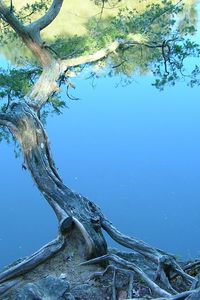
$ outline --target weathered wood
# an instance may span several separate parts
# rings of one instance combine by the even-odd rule
[[[157,264],[158,268],[155,276],[155,280],[158,278],[169,290],[174,291],[169,282],[165,274],[167,269],[168,273],[174,272],[183,278],[188,285],[192,285],[196,280],[196,279],[185,272],[176,261],[175,257],[172,255],[164,252],[158,249],[153,247],[142,241],[135,238],[133,238],[122,233],[114,227],[112,223],[108,219],[101,215],[101,223],[102,227],[111,237],[113,239],[118,243],[141,254],[145,257],[149,259],[153,262]]]
[[[126,268],[133,271],[138,275],[141,277],[141,278],[154,293],[159,296],[163,296],[167,298],[167,297],[171,296],[171,294],[161,288],[146,275],[138,266],[133,263],[129,262],[130,261],[125,260],[118,256],[113,254],[108,254],[106,255],[92,259],[81,264],[83,265],[87,265],[99,263],[105,261],[112,261],[116,263],[117,264],[121,265]]]
[[[1,297],[9,290],[20,283],[20,279],[15,279],[13,280],[8,281],[10,282],[5,282],[5,283],[0,285],[0,297]]]
[[[86,244],[88,245],[88,256],[98,256],[106,253],[106,243],[101,231],[100,224],[99,227],[96,221],[98,218],[98,208],[90,201],[86,198],[74,192],[63,183],[57,172],[51,155],[47,136],[42,124],[35,113],[30,108],[26,103],[13,103],[7,116],[7,118],[11,121],[7,124],[8,128],[11,123],[16,129],[13,133],[20,143],[23,152],[26,165],[30,172],[32,177],[39,189],[53,209],[59,221],[62,231],[69,228],[74,223],[80,231],[80,233],[84,236]]]
[[[61,235],[56,238],[56,239],[44,246],[36,252],[29,257],[26,258],[20,262],[4,271],[4,272],[0,273],[0,283],[2,283],[10,279],[17,277],[26,273],[34,268],[43,262],[50,258],[58,252],[63,248],[65,244],[65,240],[63,236]],[[3,288],[4,284],[2,287]]]

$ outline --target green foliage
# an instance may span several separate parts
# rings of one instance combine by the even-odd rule
[[[66,103],[60,99],[58,95],[56,97],[55,95],[53,96],[48,99],[48,103],[50,103],[53,109],[51,112],[51,113],[55,113],[54,112],[58,114],[61,114],[62,112],[62,107],[63,109],[66,105]]]
[[[54,41],[50,41],[49,44],[50,47],[56,52],[58,57],[63,58],[70,58],[78,56],[88,52],[90,48],[89,41],[87,37],[85,36],[78,36],[76,35],[71,37],[71,36],[68,37],[64,36],[60,36],[56,37]]]
[[[80,35],[64,35],[60,34],[53,39],[49,39],[46,43],[51,49],[55,56],[61,58],[71,58],[83,55],[91,54],[100,49],[106,47],[115,40],[127,41],[138,40],[137,44],[130,46],[128,43],[107,58],[98,63],[87,64],[88,70],[94,78],[107,75],[112,76],[119,75],[129,79],[134,75],[144,75],[152,72],[156,78],[154,86],[162,91],[165,85],[174,85],[176,81],[184,78],[185,81],[192,86],[198,83],[199,69],[196,65],[190,74],[186,74],[187,63],[190,58],[198,58],[200,53],[199,46],[191,41],[191,36],[195,34],[196,12],[194,6],[187,12],[184,4],[180,1],[174,4],[172,0],[152,1],[139,0],[136,8],[132,8],[131,6],[118,9],[118,13],[113,14],[103,18],[101,13],[90,18],[84,25],[87,33]],[[11,99],[18,98],[22,98],[29,90],[40,72],[37,68],[18,67],[7,72],[0,70],[0,96],[3,100],[2,109],[5,110],[6,106],[5,100],[8,94]],[[40,0],[34,3],[27,3],[22,9],[14,11],[20,19],[28,23],[36,18],[47,10],[51,1],[42,1]],[[5,45],[16,42],[16,34],[3,22],[2,38],[1,42]],[[54,112],[60,113],[64,104],[59,98],[57,94],[48,100]],[[101,8],[106,4],[110,8],[115,8],[120,1],[114,0],[109,2],[100,0],[94,2]],[[16,43],[21,54],[18,63],[27,65],[27,60],[21,46],[20,42]],[[76,68],[76,71],[81,72],[82,66]],[[142,4],[146,9],[139,10]]]
[[[153,85],[160,90],[163,90],[166,85],[174,86],[178,80],[185,80],[186,84],[192,87],[195,85],[200,85],[200,69],[196,64],[195,59],[200,58],[200,48],[198,44],[194,42],[189,39],[181,39],[180,41],[175,43],[175,44],[170,46],[171,52],[169,57],[166,62],[160,60],[155,66],[153,73],[155,75],[156,79]],[[191,65],[193,66],[191,70]]]
[[[2,128],[1,126],[0,131],[0,142],[4,141],[3,140],[7,142],[8,143],[10,143],[11,136],[10,133],[7,128]]]
[[[51,2],[50,0],[42,1],[44,0],[39,0],[32,3],[26,3],[19,11],[15,11],[15,13],[20,20],[24,22],[29,23],[34,20],[34,18],[38,17],[39,15],[43,14],[47,11],[49,6]]]
[[[100,49],[106,47],[114,41],[127,41],[127,44],[120,48],[113,54],[99,62],[76,67],[75,71],[79,73],[83,70],[91,80],[97,79],[101,76],[119,76],[124,79],[123,84],[130,84],[134,75],[143,75],[151,73],[155,76],[155,81],[153,84],[158,90],[163,90],[166,85],[174,86],[178,80],[183,80],[192,87],[195,85],[200,85],[200,68],[193,62],[193,68],[189,67],[190,61],[199,58],[200,54],[200,49],[199,45],[193,42],[191,38],[196,32],[196,26],[197,18],[194,6],[190,8],[189,12],[185,12],[185,6],[177,1],[177,4],[169,0],[163,0],[159,2],[153,1],[139,0],[137,9],[131,6],[120,8],[117,13],[108,14],[103,18],[103,11],[86,20],[84,26],[84,34],[73,34],[73,27],[71,34],[67,35],[61,34],[47,39],[46,43],[57,58],[71,58],[94,53]],[[9,103],[17,99],[23,99],[29,91],[39,76],[41,72],[40,68],[35,67],[36,63],[17,36],[15,32],[2,20],[0,20],[0,44],[5,54],[11,59],[16,56],[14,60],[16,66],[7,70],[0,69],[0,110],[6,113]],[[51,2],[50,0],[46,1],[39,0],[33,3],[26,3],[22,8],[18,10],[14,8],[14,12],[19,19],[27,24],[34,20],[46,12]],[[41,121],[45,124],[48,114],[61,114],[63,109],[66,105],[57,92],[49,98],[47,103],[42,109],[40,116]],[[95,0],[95,4],[102,9],[105,4],[109,5],[109,9],[116,8],[120,1],[116,0],[107,1]],[[0,141],[3,139],[8,142],[13,141],[9,131],[4,128],[0,128]],[[146,9],[140,10],[140,5],[144,5]],[[19,154],[18,147],[15,147],[16,155]],[[138,41],[133,45],[131,41]]]
[[[162,43],[164,39],[169,39],[173,36],[178,35],[178,33],[174,31],[178,29],[175,23],[178,23],[177,14],[183,13],[183,6],[177,6],[168,0],[163,0],[161,4],[155,3],[147,5],[145,10],[141,13],[136,9],[132,9],[128,8],[120,9],[117,15],[101,20],[98,15],[90,19],[85,26],[90,34],[88,35],[68,37],[59,37],[49,45],[55,50],[59,57],[75,57],[79,55],[84,55],[93,53],[98,50],[105,47],[115,40],[128,40],[136,36],[142,38],[140,45],[133,47],[129,47],[121,49],[107,59],[106,63],[100,65],[104,68],[107,68],[109,77],[118,74],[129,76],[132,76],[135,72],[141,74],[147,74],[152,67],[153,63],[162,61],[162,51],[157,48],[151,49],[146,47],[145,44],[157,44]],[[188,33],[188,32],[193,33],[193,27],[187,22],[187,27],[184,21],[184,31],[182,25],[182,35]],[[97,67],[94,72],[102,71]]]
[[[10,59],[12,55],[12,60],[13,62],[14,60],[17,65],[24,65],[28,63],[26,62],[30,62],[31,55],[29,51],[28,52],[23,43],[16,33],[4,20],[0,18],[0,45],[2,48],[2,52],[6,53],[6,51]],[[13,12],[19,20],[26,24],[30,23],[46,12],[51,2],[50,0],[42,1],[44,0],[39,0],[32,3],[26,3],[20,10],[16,10],[14,5],[12,9],[14,11]],[[23,52],[23,55],[18,55],[18,52]],[[35,59],[33,59],[32,62],[35,62]],[[18,49],[18,51],[15,50]]]
[[[27,94],[37,78],[40,73],[40,70],[36,68],[27,67],[25,68],[13,68],[8,70],[4,70],[0,67],[0,97],[2,105],[1,107],[2,111],[5,111],[7,105],[5,103],[6,98],[8,98],[8,101],[12,101],[16,99],[21,99]]]

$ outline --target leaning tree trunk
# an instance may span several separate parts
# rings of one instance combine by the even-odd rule
[[[20,143],[26,165],[32,176],[39,190],[44,196],[53,209],[59,221],[59,229],[61,234],[63,235],[71,230],[72,226],[76,226],[79,230],[87,244],[88,250],[88,257],[98,256],[106,253],[106,243],[101,231],[98,208],[94,203],[74,192],[64,185],[58,174],[50,152],[48,138],[42,124],[36,115],[26,103],[13,103],[5,117],[7,124],[13,134]]]
[[[194,279],[183,271],[179,265],[175,261],[173,256],[169,255],[158,249],[151,247],[145,243],[134,238],[121,234],[103,214],[97,206],[86,198],[74,192],[64,185],[58,174],[50,152],[48,138],[42,124],[35,113],[26,102],[19,102],[10,104],[9,111],[5,114],[0,114],[1,125],[7,126],[15,137],[20,143],[26,165],[30,172],[37,186],[53,209],[59,221],[59,233],[58,238],[51,242],[23,261],[0,273],[0,296],[9,290],[13,285],[18,284],[18,280],[12,280],[28,272],[54,255],[66,246],[69,235],[77,241],[77,232],[82,236],[87,248],[85,258],[91,258],[85,264],[106,263],[113,260],[116,264],[121,265],[125,268],[133,271],[146,282],[147,286],[157,295],[168,298],[172,294],[176,294],[176,292],[169,282],[170,278],[166,273],[172,272],[172,275],[181,276],[189,287]],[[136,265],[112,255],[108,255],[106,242],[100,229],[104,229],[114,240],[123,245],[140,253],[157,265],[157,270],[155,274],[155,281],[153,281]],[[160,280],[164,289],[154,282]]]
[[[41,39],[40,32],[54,20],[62,6],[63,0],[53,0],[52,5],[45,15],[29,25],[24,25],[2,1],[0,1],[0,17],[10,25],[37,59],[43,71],[40,77],[26,97],[24,102],[12,103],[5,114],[0,113],[0,125],[7,126],[20,144],[26,165],[40,191],[54,210],[59,222],[59,234],[55,240],[46,245],[29,257],[0,273],[0,297],[20,282],[19,277],[53,256],[66,246],[70,237],[75,240],[74,247],[78,247],[76,243],[79,239],[86,243],[86,258],[91,258],[85,264],[95,264],[113,262],[117,265],[131,271],[130,278],[132,278],[132,272],[136,273],[146,284],[154,295],[160,296],[164,299],[184,299],[190,294],[196,291],[198,281],[189,275],[180,266],[174,257],[139,240],[125,235],[118,231],[94,203],[69,189],[62,181],[58,174],[50,152],[48,140],[45,130],[36,113],[40,111],[41,107],[45,104],[53,93],[58,91],[58,85],[59,79],[67,77],[71,68],[103,59],[121,47],[138,45],[138,40],[124,41],[120,39],[93,54],[64,60],[54,58],[52,54]],[[154,279],[148,277],[145,272],[132,262],[123,259],[115,255],[110,255],[107,251],[106,242],[100,229],[103,229],[118,243],[141,254],[156,266]],[[185,294],[177,294],[178,290],[174,286],[174,281],[177,277],[182,280],[186,289],[191,289]],[[147,47],[163,49],[163,45],[157,44],[140,44]],[[114,286],[112,299],[116,300],[115,281],[116,272],[114,268],[113,286]],[[189,269],[194,268],[189,265]]]

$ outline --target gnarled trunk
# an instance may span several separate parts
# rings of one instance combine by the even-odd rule
[[[106,253],[106,242],[101,232],[101,228],[99,216],[99,210],[97,206],[86,198],[74,192],[64,184],[58,174],[50,152],[48,138],[42,124],[36,115],[26,103],[13,103],[10,108],[10,110],[6,115],[6,122],[12,133],[19,140],[24,157],[25,162],[37,186],[51,206],[58,218],[60,226],[60,233],[63,235],[70,230],[72,226],[76,226],[80,230],[80,234],[82,234],[88,246],[88,256],[98,256]]]

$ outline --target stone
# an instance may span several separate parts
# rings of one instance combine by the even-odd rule
[[[37,284],[40,290],[42,290],[44,295],[51,297],[48,299],[52,299],[53,300],[58,298],[62,296],[65,292],[69,292],[70,288],[70,286],[69,282],[64,279],[55,277],[51,275],[49,275],[49,276],[40,280]]]
[[[17,290],[16,295],[13,299],[18,300],[41,300],[43,299],[42,294],[36,285],[32,283],[29,283],[22,289]]]
[[[75,300],[75,297],[70,293],[64,293],[63,297],[60,299],[58,300]]]
[[[16,288],[10,297],[9,295],[6,299],[11,300],[45,300],[74,300],[74,297],[69,293],[70,289],[70,285],[68,281],[61,276],[62,277],[57,277],[50,275],[37,281],[33,283],[29,283],[20,288],[21,287]]]

